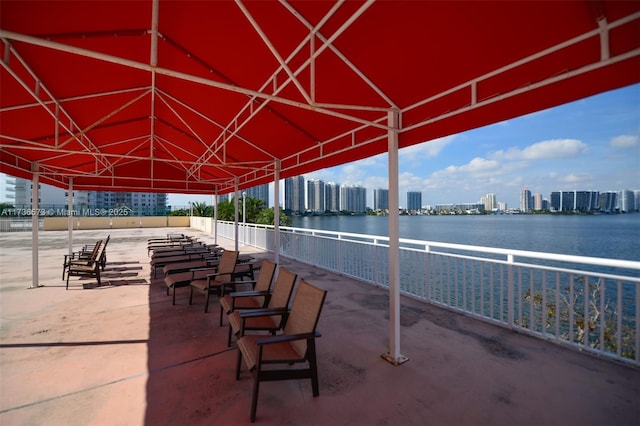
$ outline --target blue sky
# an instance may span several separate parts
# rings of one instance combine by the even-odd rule
[[[525,185],[533,194],[541,192],[546,199],[553,190],[603,190],[640,189],[640,85],[634,85],[561,106],[400,150],[400,205],[406,205],[406,191],[422,191],[423,205],[476,202],[487,193],[495,193],[499,202],[506,202],[509,208],[519,208],[519,193]],[[344,185],[361,185],[367,188],[368,205],[372,205],[372,189],[388,187],[387,154],[381,155],[304,175],[306,179],[319,179]],[[203,201],[210,205],[211,196],[188,196],[170,194],[168,204],[175,206],[187,205],[189,201]]]

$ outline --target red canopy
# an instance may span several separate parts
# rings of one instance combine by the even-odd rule
[[[284,178],[385,152],[390,131],[398,131],[400,148],[540,110],[640,81],[640,1],[525,1],[467,2],[393,1],[376,2],[348,1],[231,2],[217,1],[1,1],[0,6],[0,45],[3,49],[0,76],[0,171],[29,179],[37,169],[41,182],[67,188],[71,176],[74,189],[206,193],[223,192],[273,181],[276,166]],[[399,114],[399,127],[390,130],[390,112]]]

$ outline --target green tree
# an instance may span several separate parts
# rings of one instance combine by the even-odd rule
[[[192,204],[193,214],[194,216],[207,217],[211,217],[212,215],[212,211],[213,207],[208,205],[204,202],[196,202]]]
[[[229,201],[221,201],[218,205],[218,214],[217,216],[218,220],[227,221],[234,221],[234,213],[235,211],[233,202]]]
[[[261,211],[265,209],[264,202],[263,200],[250,197],[246,197],[246,223],[257,223],[257,219]],[[240,212],[239,219],[241,221],[243,220],[242,215],[242,202],[240,202],[239,205]]]
[[[255,223],[262,224],[270,225],[274,225],[274,208],[266,208],[261,210],[261,211],[257,218]],[[280,225],[289,226],[292,220],[280,210]]]

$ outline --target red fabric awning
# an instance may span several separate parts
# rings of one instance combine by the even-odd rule
[[[201,193],[230,192],[236,182],[242,188],[273,181],[274,169],[279,163],[283,178],[371,156],[387,150],[389,110],[400,114],[399,145],[404,147],[540,110],[640,81],[640,1],[505,2],[353,1],[228,2],[176,1],[1,1],[0,6],[0,44],[3,54],[0,71],[0,171],[27,179],[38,169],[41,182],[66,188],[72,176],[74,189]]]

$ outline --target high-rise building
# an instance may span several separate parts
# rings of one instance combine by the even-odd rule
[[[627,190],[622,190],[618,192],[618,212],[624,213],[633,212],[635,209],[635,199],[633,191]]]
[[[520,211],[525,213],[530,211],[533,207],[533,201],[532,197],[531,192],[527,187],[524,187],[521,192],[520,195]]]
[[[617,193],[613,191],[609,191],[605,192],[601,192],[599,195],[598,207],[601,211],[609,213],[616,211],[617,199]]]
[[[16,195],[15,190],[16,178],[12,176],[0,173],[0,203],[10,204],[15,206],[15,199]]]
[[[341,210],[352,212],[361,213],[366,212],[366,189],[361,186],[341,186],[340,193],[341,191]]]
[[[57,209],[68,207],[68,198],[69,194],[68,190],[52,186],[47,184],[38,183],[38,198],[39,208],[44,209],[48,209],[52,208]],[[16,207],[28,208],[32,206],[33,198],[33,181],[21,178],[12,178],[14,183],[14,203]],[[88,208],[88,197],[89,191],[73,191],[73,196],[74,206]]]
[[[601,206],[607,204],[606,196],[603,199],[598,191],[555,191],[551,193],[550,209],[553,211],[594,211],[599,209],[603,210],[607,210],[606,208]]]
[[[484,204],[484,210],[489,211],[491,211],[497,208],[497,202],[495,193],[487,193],[482,199],[481,204]]]
[[[308,209],[313,211],[320,212],[325,212],[325,185],[324,181],[320,180],[311,180],[307,182],[307,203]]]
[[[109,209],[125,207],[132,210],[134,214],[145,216],[152,215],[166,215],[166,210],[167,194],[163,193],[144,193],[132,192],[90,191],[88,199],[88,205],[98,209]],[[74,207],[76,204],[74,194]]]
[[[536,211],[540,211],[544,209],[543,204],[543,195],[540,193],[535,193],[533,196],[533,209]]]
[[[295,213],[301,213],[305,211],[305,190],[304,185],[305,181],[303,176],[295,176],[297,177],[286,178],[284,183],[285,189],[285,209]]]
[[[111,209],[125,207],[133,211],[133,214],[146,215],[166,215],[166,209],[167,193],[145,193],[101,191],[82,191],[74,190],[72,194],[74,209],[81,211],[96,211],[96,209]],[[68,204],[69,191],[61,188],[39,183],[38,193],[39,197],[38,204],[42,209],[53,208],[66,208]],[[15,207],[33,206],[33,182],[25,179],[15,178]]]
[[[574,191],[574,211],[592,211],[597,209],[599,193],[598,191]]]
[[[255,199],[262,200],[265,208],[269,206],[269,184],[264,184],[260,185],[254,187],[248,188],[244,191],[247,193],[247,197],[253,198]]]
[[[375,189],[373,192],[373,208],[376,210],[389,210],[389,189]]]
[[[411,212],[416,212],[422,209],[422,193],[419,191],[407,191],[407,210]]]
[[[334,212],[338,212],[340,209],[340,185],[332,182],[325,184],[325,206],[326,210]]]

